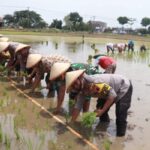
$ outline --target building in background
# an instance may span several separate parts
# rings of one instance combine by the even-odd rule
[[[88,22],[92,30],[92,32],[104,32],[107,27],[107,24],[105,22],[99,21],[90,21]]]

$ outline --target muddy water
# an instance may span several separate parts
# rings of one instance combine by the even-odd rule
[[[125,75],[132,80],[134,91],[133,90],[132,104],[129,112],[128,119],[128,128],[126,136],[123,138],[116,138],[115,133],[115,107],[112,107],[109,114],[112,120],[111,120],[110,124],[98,124],[98,119],[96,124],[94,125],[92,130],[85,131],[78,122],[74,127],[78,131],[95,144],[102,150],[107,144],[107,139],[110,143],[111,150],[138,150],[136,149],[143,150],[150,149],[150,141],[149,143],[150,136],[150,108],[149,110],[150,100],[149,102],[150,96],[149,92],[150,90],[150,69],[149,65],[150,63],[150,49],[146,52],[139,52],[140,45],[144,43],[148,47],[150,47],[150,43],[144,42],[135,41],[136,48],[134,53],[128,52],[123,53],[118,55],[117,51],[114,55],[109,54],[117,60],[117,68],[116,73]],[[87,62],[88,55],[94,55],[94,50],[90,47],[94,42],[96,48],[101,50],[102,54],[106,52],[105,43],[110,42],[128,42],[123,40],[103,39],[97,39],[85,38],[85,44],[82,43],[82,38],[76,38],[72,37],[68,38],[58,37],[43,37],[48,42],[31,43],[33,48],[37,50],[34,50],[34,52],[40,53],[44,55],[55,53],[64,55],[70,58],[74,62]],[[55,107],[55,100],[49,99],[42,100],[44,97],[38,92],[31,96],[38,100],[43,105],[47,108],[51,108]],[[64,136],[65,132],[61,135],[55,137],[60,138],[63,142],[64,137],[73,141],[72,145],[76,149],[83,149],[83,147],[78,148],[75,146],[81,146],[76,144],[73,136],[68,134],[69,135]],[[95,100],[93,100],[91,104],[91,112],[95,107]],[[67,96],[63,107],[66,109],[67,103]],[[37,135],[33,137],[35,140],[39,138]],[[49,146],[55,146],[51,142]],[[64,119],[64,116],[58,116]],[[41,116],[40,120],[45,117]],[[62,149],[57,147],[54,149]],[[50,124],[53,124],[53,122],[50,121]],[[28,128],[27,129],[31,129],[30,125]],[[15,38],[21,38],[16,36]],[[40,38],[42,42],[42,37],[40,37]],[[25,92],[29,92],[26,89]],[[56,122],[54,120],[54,126]],[[30,116],[29,114],[26,116]],[[69,144],[72,142],[68,142]]]

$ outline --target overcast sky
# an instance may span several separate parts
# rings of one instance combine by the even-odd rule
[[[78,12],[84,19],[84,21],[92,20],[101,21],[107,22],[108,26],[119,26],[118,22],[116,21],[117,17],[122,16],[126,16],[130,18],[136,18],[137,20],[134,26],[136,27],[140,27],[141,25],[140,24],[141,18],[146,17],[150,17],[150,0],[139,0],[141,1],[135,0],[0,0],[0,16],[2,16],[9,13],[9,14],[13,14],[14,11],[26,9],[27,9],[28,6],[30,10],[34,10],[38,12],[43,18],[43,19],[49,23],[53,21],[52,20],[56,18],[59,19],[63,19],[64,17],[65,16],[71,12]]]

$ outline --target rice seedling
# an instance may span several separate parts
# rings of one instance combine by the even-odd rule
[[[110,150],[110,148],[111,142],[109,140],[105,140],[104,142],[104,146],[105,150]]]
[[[27,146],[27,150],[33,150],[33,146],[32,142],[30,138],[26,140],[25,137],[22,137],[21,139],[22,143],[23,143]]]
[[[86,127],[89,128],[91,128],[94,123],[96,119],[96,113],[94,112],[87,112],[85,113],[84,113],[81,119],[81,124]]]
[[[40,113],[38,111],[36,114],[36,119],[39,119],[40,117]]]
[[[66,122],[67,124],[69,122],[70,116],[69,112],[65,112],[65,116]]]
[[[3,89],[2,95],[4,96],[8,96],[8,93],[6,89]]]
[[[21,113],[21,109],[22,108],[18,107],[17,112],[19,115]]]
[[[14,132],[16,136],[16,139],[19,140],[20,140],[20,136],[18,131],[16,127],[14,127]]]
[[[33,105],[32,108],[32,112],[35,112],[35,105]]]
[[[5,137],[5,143],[4,143],[6,147],[6,150],[10,150],[11,144],[10,139],[6,134]]]
[[[68,101],[68,103],[69,107],[73,107],[75,104],[75,100],[71,99]]]
[[[0,143],[4,142],[3,141],[3,133],[2,128],[0,123]]]

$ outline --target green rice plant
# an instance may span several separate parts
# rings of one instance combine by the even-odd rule
[[[36,145],[38,146],[34,149],[38,150],[42,150],[42,146],[44,145],[45,139],[45,134],[43,133],[41,133],[39,139],[40,137],[40,141],[39,145]]]
[[[47,118],[46,123],[46,127],[48,130],[49,126],[49,120]]]
[[[71,99],[68,101],[68,103],[69,107],[73,107],[75,104],[75,100]]]
[[[41,113],[37,112],[36,117],[36,119],[39,119],[40,118],[40,114]]]
[[[33,105],[32,108],[32,112],[35,112],[35,105]]]
[[[25,137],[22,137],[21,139],[22,143],[23,143],[27,146],[27,150],[33,150],[33,146],[32,142],[30,138],[26,140]]]
[[[6,134],[5,137],[5,143],[4,143],[6,147],[6,150],[10,150],[11,144],[10,139]]]
[[[105,150],[110,150],[110,148],[111,142],[109,140],[105,140],[104,142],[104,146]]]
[[[16,127],[14,127],[14,132],[16,136],[16,139],[19,140],[20,140],[20,136],[18,131]]]
[[[0,143],[4,142],[3,141],[3,133],[2,128],[0,123]]]
[[[8,93],[6,89],[3,89],[2,95],[4,96],[8,96]]]
[[[92,49],[95,49],[95,45],[94,42],[91,46]]]
[[[94,112],[87,112],[85,113],[84,113],[81,119],[81,124],[86,127],[89,128],[91,128],[94,123],[96,119],[96,113]]]
[[[0,65],[0,72],[1,72],[5,71],[6,67],[2,65]]]
[[[19,106],[17,111],[19,115],[21,112],[21,108]]]
[[[69,122],[70,116],[69,112],[65,112],[65,116],[66,122],[67,124]]]
[[[4,100],[2,99],[0,99],[0,107],[3,107]]]

